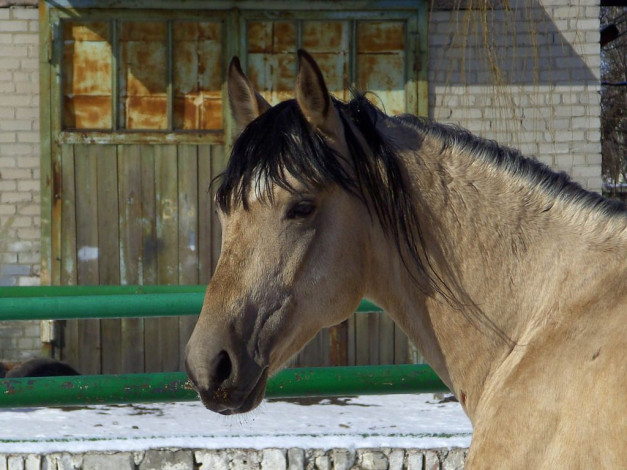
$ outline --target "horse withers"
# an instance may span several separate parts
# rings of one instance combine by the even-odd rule
[[[223,234],[221,255],[186,353],[187,372],[205,407],[222,414],[244,413],[256,407],[263,398],[267,379],[322,329],[346,320],[364,296],[381,306],[400,325],[441,378],[458,397],[475,428],[466,468],[620,468],[627,463],[627,209],[571,183],[569,178],[494,142],[483,140],[462,129],[411,116],[388,117],[359,94],[347,104],[330,97],[320,69],[309,54],[301,50],[294,99],[271,107],[253,87],[234,58],[228,72],[229,104],[240,133],[216,194]]]

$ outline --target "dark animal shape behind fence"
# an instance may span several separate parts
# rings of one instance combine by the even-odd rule
[[[5,365],[0,363],[0,374],[2,374],[2,368],[6,369],[4,375],[8,378],[37,377],[58,376],[71,376],[80,375],[80,373],[67,364],[51,358],[36,358],[25,362],[7,371]]]

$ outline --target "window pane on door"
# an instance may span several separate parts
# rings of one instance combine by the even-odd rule
[[[112,76],[110,34],[110,24],[106,22],[87,22],[65,21],[63,25],[63,50],[62,61],[63,101],[63,111],[62,124],[64,129],[110,129],[112,125]]]
[[[124,128],[133,130],[168,129],[167,100],[167,24],[162,21],[125,21],[120,23],[120,51],[121,59],[120,82],[120,121]]]
[[[222,129],[222,99],[221,95],[222,73],[222,24],[218,22],[182,21],[173,23],[173,78],[174,100],[174,128],[189,130],[215,130]]]

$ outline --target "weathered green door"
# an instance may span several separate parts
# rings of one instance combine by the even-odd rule
[[[424,48],[417,33],[425,19],[415,6],[383,10],[376,2],[366,11],[338,10],[337,2],[319,3],[329,10],[306,11],[306,2],[276,2],[277,10],[268,9],[272,2],[264,2],[264,10],[217,9],[222,2],[131,2],[130,8],[102,8],[109,2],[71,1],[71,5],[43,2],[42,27],[42,91],[42,284],[206,284],[219,255],[220,231],[215,219],[210,184],[224,166],[231,129],[224,92],[225,69],[231,55],[239,55],[253,82],[271,103],[292,97],[296,49],[307,48],[321,65],[333,94],[347,100],[350,86],[373,91],[373,99],[389,113],[425,113]],[[182,352],[196,318],[175,318],[71,321],[59,324],[57,354],[84,373],[107,373],[181,370]],[[328,336],[321,335],[300,363],[323,363],[328,360]],[[376,362],[403,362],[404,350],[392,341],[374,349],[381,352]],[[384,320],[376,320],[377,335],[386,339],[394,328]],[[358,362],[362,342],[352,339],[348,361]],[[352,322],[353,338],[357,328]]]

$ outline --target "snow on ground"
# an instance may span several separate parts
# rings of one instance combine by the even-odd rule
[[[54,408],[0,409],[0,453],[31,453],[109,451],[136,451],[154,448],[203,448],[210,449],[233,448],[349,448],[381,447],[420,448],[469,447],[472,429],[471,425],[458,403],[440,403],[430,394],[396,395],[366,396],[326,399],[305,399],[286,401],[267,401],[250,414],[226,417],[209,412],[199,402],[189,402],[112,406],[103,405],[74,408]]]

